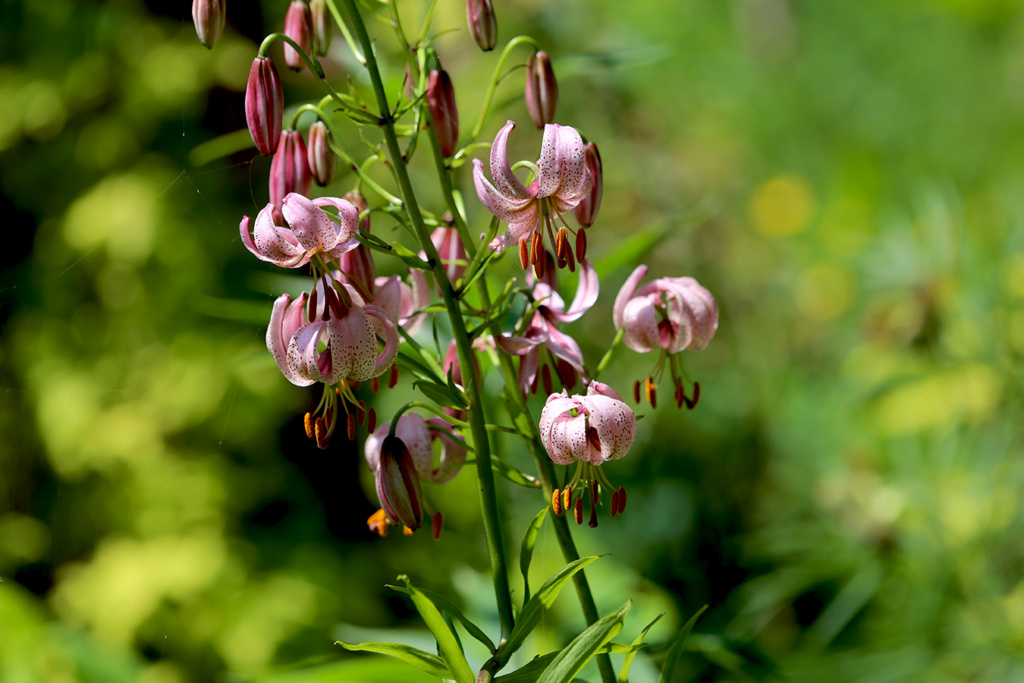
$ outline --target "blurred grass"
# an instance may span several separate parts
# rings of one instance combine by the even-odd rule
[[[723,312],[719,334],[706,351],[686,356],[687,371],[702,384],[701,404],[693,413],[644,409],[634,453],[606,470],[631,493],[628,514],[577,534],[582,553],[613,553],[592,567],[602,611],[636,599],[622,639],[630,639],[662,609],[670,612],[650,638],[665,643],[687,617],[709,603],[676,673],[679,680],[979,681],[1020,679],[1024,672],[1021,421],[1024,302],[1024,15],[1019,3],[999,0],[640,2],[524,2],[499,7],[502,38],[528,31],[550,50],[561,80],[560,118],[600,144],[606,175],[605,200],[589,251],[609,268],[598,307],[572,327],[591,365],[604,353],[613,296],[631,269],[620,246],[667,230],[646,257],[654,276],[696,275],[717,297]],[[311,397],[283,381],[264,349],[258,310],[272,301],[257,285],[270,273],[240,248],[235,225],[265,202],[266,160],[202,152],[244,126],[240,94],[256,42],[283,16],[284,2],[265,2],[260,13],[229,7],[230,29],[214,51],[202,49],[180,4],[126,0],[98,5],[59,1],[7,4],[0,28],[0,191],[9,239],[0,264],[0,637],[0,681],[396,680],[393,664],[346,655],[331,644],[338,628],[421,629],[408,605],[382,587],[401,572],[454,598],[484,624],[494,617],[471,472],[429,497],[445,501],[445,537],[371,539],[363,522],[375,505],[358,449],[342,444],[326,456],[309,448],[296,418]],[[492,65],[460,31],[439,40],[466,121],[474,115]],[[582,624],[569,594],[535,638],[538,652],[557,648]],[[655,359],[620,350],[603,379],[622,390],[651,371]],[[507,490],[512,545],[541,504],[532,491]],[[516,76],[500,89],[486,139],[506,117],[524,120]],[[560,564],[556,543],[542,530],[533,567],[538,584]],[[511,140],[515,158],[534,156],[540,135],[521,125]],[[653,680],[658,647],[637,657],[634,680]],[[290,102],[317,94],[305,78],[285,74]],[[439,6],[438,25],[463,26],[461,5]],[[531,467],[509,440],[500,440],[511,462]],[[334,74],[352,71],[338,44]],[[421,6],[402,2],[410,26]],[[381,415],[402,401],[382,395]],[[474,225],[486,223],[482,209],[469,207]]]

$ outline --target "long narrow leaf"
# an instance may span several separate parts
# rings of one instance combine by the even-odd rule
[[[429,589],[421,588],[418,589],[441,610],[449,614],[455,619],[460,622],[469,634],[487,647],[490,652],[494,652],[496,648],[488,636],[476,625],[466,617],[456,605],[447,598]],[[399,586],[389,586],[389,588],[410,595],[409,589]]]
[[[349,651],[363,651],[386,655],[399,660],[429,674],[443,678],[451,678],[452,674],[446,667],[442,659],[437,656],[414,647],[398,643],[380,642],[370,642],[359,644],[349,644],[342,641],[335,641]]]
[[[599,620],[585,630],[563,649],[539,678],[536,683],[569,683],[595,654],[622,629],[625,617],[633,602],[629,600],[618,611]]]
[[[627,683],[629,671],[636,654],[640,646],[644,645],[643,641],[649,631],[665,614],[664,612],[660,614],[645,627],[637,638],[633,642],[633,649],[626,653],[618,678],[618,683]]]
[[[559,653],[553,652],[544,655],[538,656],[522,667],[508,674],[498,676],[494,679],[496,683],[535,683],[538,677],[550,664]]]
[[[459,683],[474,683],[474,676],[454,634],[433,602],[422,592],[412,585],[408,577],[403,575],[398,578],[405,583],[409,594],[421,617],[437,641],[441,657],[451,673],[448,677],[453,679]]]
[[[562,567],[551,576],[524,606],[507,641],[500,647],[496,657],[502,662],[507,662],[509,658],[522,644],[540,620],[543,614],[553,603],[561,590],[572,577],[576,573],[598,558],[598,556],[590,556],[572,562]]]
[[[495,473],[501,476],[511,482],[527,488],[540,488],[541,484],[540,480],[533,476],[520,471],[499,458],[492,458],[492,465]]]
[[[660,678],[658,683],[670,683],[676,666],[680,657],[685,643],[697,620],[703,612],[707,609],[707,604],[699,610],[688,620],[671,646],[664,661]]]
[[[524,583],[524,593],[523,602],[524,606],[528,602],[530,597],[529,578],[529,571],[534,547],[538,533],[546,517],[549,508],[546,506],[537,513],[528,526],[523,539],[520,554],[520,567]]]

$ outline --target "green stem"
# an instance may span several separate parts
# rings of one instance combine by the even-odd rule
[[[615,350],[623,338],[624,334],[624,329],[620,329],[618,332],[611,345],[601,360],[591,379],[596,381],[606,368],[613,356]]]
[[[360,64],[366,65],[366,60],[362,53],[356,44],[336,5],[334,0],[326,0],[327,4],[336,23],[342,32],[345,40],[349,47]]]
[[[447,166],[433,127],[431,122],[428,136],[430,139],[437,173],[441,183],[443,194],[449,209],[452,214],[454,223],[468,255],[472,259],[477,253],[477,247],[468,229],[465,219],[462,215],[454,196],[449,167]]]
[[[535,49],[538,47],[536,41],[532,38],[528,36],[518,36],[509,41],[500,56],[488,89],[486,93],[484,102],[477,122],[470,136],[471,141],[476,139],[482,129],[484,122],[489,111],[492,100],[496,89],[501,79],[501,72],[512,50],[521,43],[528,43],[533,45]]]
[[[473,353],[462,315],[443,266],[425,225],[402,157],[379,70],[366,29],[353,0],[343,1],[366,57],[366,66],[380,109],[384,114],[382,125],[387,149],[405,204],[411,222],[421,247],[426,253],[431,264],[448,313],[461,364],[465,368],[473,368]],[[475,373],[471,371],[464,375],[465,388],[470,405],[469,415],[476,456],[482,513],[503,640],[507,638],[514,624],[514,619],[506,560],[497,505],[497,496],[491,460],[491,453],[481,392]]]

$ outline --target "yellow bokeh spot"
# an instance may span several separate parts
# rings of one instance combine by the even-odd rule
[[[876,407],[876,418],[882,431],[891,436],[910,434],[930,429],[947,429],[955,426],[962,420],[973,422],[983,420],[991,415],[1001,399],[1003,387],[999,374],[989,366],[978,364],[971,364],[943,374],[930,375],[898,386],[881,397]]]
[[[66,215],[63,232],[66,240],[73,247],[82,251],[87,251],[104,244],[112,258],[137,263],[144,260],[151,254],[159,215],[157,200],[161,190],[150,178],[140,174],[125,174],[105,178],[71,205]]]
[[[755,229],[762,234],[775,237],[793,235],[801,232],[807,228],[816,210],[816,201],[813,190],[803,178],[789,174],[774,177],[760,185],[755,191],[748,205],[748,213]]]
[[[823,321],[837,317],[849,307],[852,299],[854,286],[853,277],[847,269],[829,263],[820,263],[811,266],[803,271],[798,280],[795,293],[797,306],[801,313],[810,320]]]
[[[1004,287],[1009,294],[1016,299],[1024,299],[1024,253],[1018,252],[1007,257],[1003,264],[1002,271]]]

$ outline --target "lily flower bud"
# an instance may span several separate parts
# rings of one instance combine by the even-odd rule
[[[557,107],[558,93],[558,86],[550,59],[545,51],[538,51],[530,56],[527,62],[526,71],[525,99],[528,112],[538,129],[543,129],[546,124],[553,123]]]
[[[311,52],[313,37],[313,21],[309,5],[302,0],[293,0],[289,6],[285,17],[284,34],[296,42],[308,56]],[[303,59],[296,50],[286,43],[284,47],[284,56],[287,67],[299,72],[303,66]]]
[[[271,59],[259,56],[254,59],[247,84],[245,100],[245,110],[248,129],[255,144],[260,153],[266,156],[272,155],[276,152],[281,136],[283,112],[283,91],[279,75]]]
[[[586,167],[593,179],[593,183],[589,193],[584,197],[574,210],[574,214],[578,222],[585,227],[590,227],[596,219],[603,195],[603,175],[601,158],[595,142],[588,142],[585,147],[585,159]]]
[[[194,23],[200,42],[211,49],[221,36],[226,20],[226,0],[193,0],[192,13]]]
[[[308,165],[314,180],[322,187],[327,186],[333,180],[337,166],[338,157],[329,146],[330,134],[325,122],[317,120],[309,127],[307,151]]]
[[[315,50],[318,55],[322,56],[327,55],[332,38],[332,31],[333,27],[332,20],[328,12],[326,0],[310,0],[309,6],[312,18],[313,34],[313,42]]]
[[[443,70],[432,70],[429,76],[426,98],[432,121],[442,154],[446,157],[450,157],[455,153],[459,134],[459,121],[453,84],[447,72]]]
[[[467,20],[470,32],[478,45],[485,52],[493,50],[497,42],[497,27],[496,18],[491,0],[467,0],[466,4]]]
[[[412,529],[422,526],[423,514],[422,492],[419,478],[408,449],[403,441],[396,436],[388,436],[382,442],[376,480],[376,488],[382,507],[394,524],[401,524]]]
[[[269,179],[270,202],[274,205],[273,215],[277,224],[281,224],[284,220],[282,212],[283,197],[293,192],[305,196],[310,193],[312,178],[307,157],[307,149],[299,131],[283,131],[281,135],[277,151],[274,155],[271,165]]]

